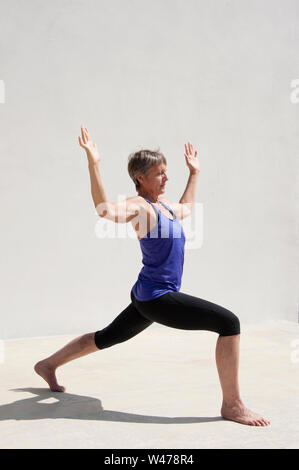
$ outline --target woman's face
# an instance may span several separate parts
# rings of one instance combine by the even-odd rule
[[[153,165],[145,176],[140,176],[139,179],[141,186],[142,191],[148,193],[152,193],[158,195],[165,192],[165,188],[166,182],[168,178],[166,173],[167,169],[166,165],[163,163]]]

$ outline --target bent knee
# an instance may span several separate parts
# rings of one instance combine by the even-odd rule
[[[227,314],[219,332],[219,335],[222,336],[238,335],[241,331],[240,326],[240,321],[238,317],[233,312],[229,311],[228,310],[228,314]]]
[[[82,336],[80,341],[81,341],[82,346],[86,347],[91,345],[95,344],[95,333],[93,332],[91,333],[87,333],[83,335]]]

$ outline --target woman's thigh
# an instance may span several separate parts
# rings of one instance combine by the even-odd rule
[[[180,292],[169,292],[153,300],[142,302],[139,301],[133,296],[132,300],[141,315],[154,322],[160,323],[166,326],[182,329],[191,330],[206,330],[215,332],[222,336],[236,335],[240,333],[240,323],[238,317],[231,311],[219,305],[197,297]]]
[[[95,332],[95,344],[100,350],[128,340],[135,336],[153,323],[153,321],[141,315],[132,302],[108,325],[104,328]]]

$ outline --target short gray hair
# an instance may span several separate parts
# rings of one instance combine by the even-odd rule
[[[137,192],[140,187],[140,184],[136,177],[140,175],[145,176],[152,166],[162,163],[167,164],[167,161],[160,149],[154,151],[145,149],[141,149],[140,151],[134,152],[129,155],[128,160],[128,170],[129,174],[135,185]]]

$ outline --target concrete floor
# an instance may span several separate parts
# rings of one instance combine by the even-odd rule
[[[171,328],[153,325],[129,341],[70,362],[58,369],[57,374],[59,383],[67,387],[66,393],[50,392],[44,380],[33,372],[34,363],[59,349],[76,336],[62,336],[4,341],[4,357],[0,365],[2,384],[0,398],[0,448],[14,448],[122,449],[162,449],[273,448],[299,448],[299,324],[289,322],[266,324],[242,325],[240,367],[240,381],[241,395],[245,405],[272,421],[269,427],[252,427],[224,420],[220,417],[221,391],[215,361],[215,346],[218,335],[210,332],[176,330]]]

